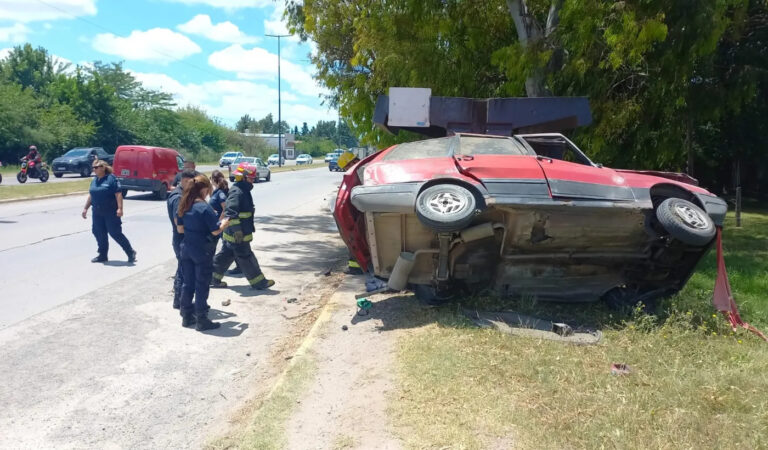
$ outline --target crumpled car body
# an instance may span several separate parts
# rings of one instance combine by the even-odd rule
[[[649,302],[680,290],[714,242],[715,228],[723,223],[728,204],[697,184],[696,180],[682,174],[611,169],[591,162],[578,147],[560,133],[517,135],[509,137],[464,134],[396,145],[362,160],[345,173],[333,210],[340,233],[355,260],[396,289],[409,288],[426,297],[447,296],[459,286],[475,289],[491,289],[499,295],[532,296],[537,299],[576,302],[604,299],[616,303]]]

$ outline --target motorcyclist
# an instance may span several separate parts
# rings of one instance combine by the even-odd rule
[[[26,159],[27,163],[34,162],[34,170],[39,174],[39,166],[41,163],[41,157],[35,145],[31,145],[28,150],[28,155],[23,159]]]

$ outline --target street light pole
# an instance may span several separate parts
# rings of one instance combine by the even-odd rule
[[[281,112],[281,74],[280,67],[281,51],[280,40],[282,37],[286,37],[291,36],[288,34],[280,35],[266,34],[266,36],[272,37],[276,37],[278,40],[278,167],[282,167],[283,155],[282,145]]]

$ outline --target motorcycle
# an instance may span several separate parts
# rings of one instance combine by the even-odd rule
[[[27,157],[21,158],[21,168],[16,178],[19,183],[22,184],[26,182],[28,178],[37,178],[42,182],[46,182],[49,177],[49,173],[47,169],[47,165],[43,162],[38,163],[37,161],[27,161]]]

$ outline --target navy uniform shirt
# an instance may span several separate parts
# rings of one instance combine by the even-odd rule
[[[223,211],[222,204],[226,202],[227,198],[227,192],[221,189],[217,188],[211,195],[209,202],[209,204],[214,210],[219,218]]]
[[[219,228],[218,223],[218,217],[211,207],[206,202],[195,202],[192,206],[183,216],[178,219],[179,224],[184,226],[184,245],[189,246],[203,248],[213,241],[214,237],[211,233]]]
[[[180,186],[178,186],[169,193],[167,200],[167,207],[169,219],[171,223],[174,237],[179,234],[176,226],[174,220],[177,216],[178,212],[178,206],[182,195],[182,191]]]
[[[120,192],[121,187],[116,177],[112,174],[108,174],[102,178],[94,177],[90,186],[89,191],[91,198],[91,203],[94,215],[116,215],[118,205],[115,193]]]

